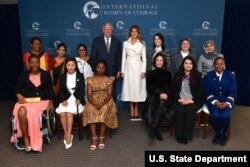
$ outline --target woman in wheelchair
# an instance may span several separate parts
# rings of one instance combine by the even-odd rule
[[[60,116],[60,120],[64,131],[64,139],[63,143],[65,144],[65,148],[68,149],[72,146],[73,136],[71,133],[72,132],[73,120],[73,114],[82,113],[84,108],[85,102],[84,98],[85,90],[85,82],[84,77],[79,71],[76,60],[73,58],[69,58],[65,61],[64,74],[60,77],[59,84],[59,98],[61,102],[56,110],[56,114],[57,112]]]
[[[166,65],[166,59],[164,54],[160,52],[158,53],[157,53],[153,59],[153,65],[155,69],[153,70],[148,72],[146,78],[147,91],[148,93],[147,98],[145,102],[144,111],[143,115],[151,129],[150,128],[149,135],[150,139],[154,139],[155,136],[157,140],[163,141],[163,138],[160,132],[160,126],[162,125],[164,118],[169,124],[171,120],[172,119],[167,119],[171,117],[172,113],[170,100],[171,84],[171,73],[165,69]]]
[[[42,135],[40,129],[39,119],[42,114],[44,110],[49,109],[50,111],[54,111],[53,100],[52,102],[53,96],[53,90],[51,78],[49,73],[44,71],[45,70],[40,69],[40,61],[39,57],[35,55],[31,55],[28,60],[31,69],[22,73],[18,80],[16,90],[16,94],[18,101],[14,106],[13,115],[15,117],[17,125],[17,137],[23,137],[25,149],[28,152],[32,150],[42,152]]]
[[[87,93],[88,101],[85,108],[83,115],[83,126],[90,124],[90,128],[92,137],[92,142],[90,146],[90,150],[95,150],[97,147],[97,143],[96,124],[100,122],[100,135],[99,139],[100,139],[98,147],[102,150],[105,146],[104,142],[105,136],[105,131],[107,126],[112,129],[118,127],[117,114],[117,109],[112,97],[113,83],[115,78],[113,77],[108,77],[106,76],[107,72],[107,65],[105,61],[101,60],[99,60],[96,65],[95,70],[95,75],[92,77],[87,78]]]

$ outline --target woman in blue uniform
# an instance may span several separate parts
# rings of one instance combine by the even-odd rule
[[[207,105],[211,114],[211,119],[213,127],[216,133],[216,134],[213,140],[213,144],[215,145],[219,144],[222,146],[226,145],[227,141],[227,137],[226,134],[229,128],[230,122],[230,116],[233,109],[234,103],[234,99],[235,99],[237,95],[237,91],[235,75],[232,71],[225,70],[225,63],[224,58],[220,57],[216,57],[214,61],[214,65],[215,69],[207,74],[204,79],[205,87],[205,92],[207,99]]]

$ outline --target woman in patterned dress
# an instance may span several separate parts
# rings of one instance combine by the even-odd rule
[[[105,131],[107,126],[112,129],[118,127],[117,114],[116,116],[117,110],[117,109],[112,97],[112,94],[114,77],[108,77],[106,76],[107,72],[107,65],[105,61],[101,60],[97,62],[94,72],[96,74],[92,77],[87,78],[87,93],[88,101],[85,107],[83,115],[83,126],[85,126],[89,124],[91,132],[92,137],[92,141],[90,146],[90,150],[95,150],[97,147],[97,143],[96,124],[100,122],[100,135],[99,139],[100,139],[98,147],[102,150],[105,146],[104,142],[105,136]]]

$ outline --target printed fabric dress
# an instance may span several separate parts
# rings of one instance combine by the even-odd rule
[[[113,129],[118,127],[117,114],[117,109],[115,104],[112,97],[111,99],[110,99],[110,100],[99,109],[95,108],[95,106],[88,102],[87,103],[84,110],[83,115],[83,126],[85,126],[91,123],[103,123],[107,125],[108,127]],[[93,77],[89,77],[88,79],[87,77],[87,83],[91,86],[92,92],[92,94],[94,102],[102,102],[108,95],[108,86],[113,83],[113,82],[115,78],[114,77],[110,77],[107,82],[103,83],[98,83],[98,84],[94,82]]]

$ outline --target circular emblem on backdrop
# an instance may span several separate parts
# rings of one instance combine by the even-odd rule
[[[86,3],[85,4],[83,8],[83,12],[86,17],[90,19],[94,19],[98,17],[100,12],[100,7],[97,3],[93,1],[90,1]]]
[[[204,21],[202,24],[202,28],[205,29],[209,29],[210,23],[209,21]]]
[[[39,30],[40,24],[37,22],[33,22],[32,25],[33,30]]]
[[[116,24],[117,29],[123,29],[124,27],[124,22],[122,21],[117,21]]]
[[[159,24],[159,28],[162,29],[166,29],[167,27],[167,22],[165,21],[161,21]]]
[[[82,26],[81,22],[77,21],[75,21],[74,24],[74,28],[78,30],[81,29],[81,24]]]
[[[54,47],[57,48],[57,47],[61,42],[62,41],[58,41],[58,40],[54,42]]]
[[[121,101],[121,94],[118,94],[120,95],[116,95],[118,96],[116,97],[118,101]]]

